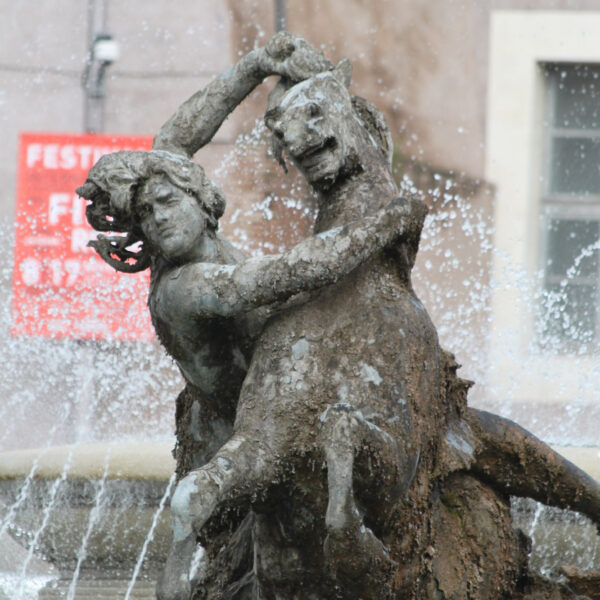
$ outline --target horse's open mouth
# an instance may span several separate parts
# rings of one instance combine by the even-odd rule
[[[321,161],[326,153],[336,149],[338,145],[336,138],[331,136],[324,139],[323,142],[315,146],[309,148],[295,157],[296,161],[305,168],[311,168],[317,166]]]

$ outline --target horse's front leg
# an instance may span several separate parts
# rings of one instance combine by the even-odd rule
[[[226,502],[237,505],[250,505],[250,495],[265,484],[273,474],[275,463],[260,442],[253,442],[240,435],[231,438],[206,465],[191,472],[179,482],[171,500],[171,509],[173,536],[172,544],[165,567],[157,588],[157,596],[159,600],[189,600],[191,593],[193,572],[202,572],[204,565],[194,565],[194,557],[199,549],[196,540],[199,533],[218,507]]]
[[[384,545],[371,529],[364,525],[362,516],[355,502],[353,484],[355,477],[355,457],[362,453],[377,455],[381,467],[374,471],[368,485],[380,488],[379,501],[380,511],[387,512],[405,491],[414,475],[414,463],[405,460],[396,443],[391,436],[365,419],[360,412],[345,404],[337,404],[330,407],[321,418],[320,444],[326,456],[329,498],[325,521],[327,530],[324,552],[331,569],[338,577],[353,584],[360,580],[365,588],[365,598],[386,598],[385,582],[395,564]],[[412,473],[407,477],[407,470]]]
[[[218,465],[211,461],[207,465],[191,472],[179,482],[171,499],[171,510],[173,539],[164,570],[158,584],[157,591],[158,600],[189,600],[191,595],[193,558],[197,550],[197,532],[210,517],[218,505],[220,493],[218,482],[224,480],[226,473],[220,474]]]
[[[465,420],[476,437],[478,444],[473,456],[474,460],[471,469],[479,478],[504,494],[532,498],[547,505],[578,511],[591,519],[600,533],[600,484],[583,471],[526,430],[510,420],[485,411],[469,408],[465,415]]]

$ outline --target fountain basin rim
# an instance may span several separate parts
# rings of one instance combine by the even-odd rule
[[[600,482],[600,446],[563,446],[553,445],[552,448],[558,453],[584,471],[591,477]]]
[[[95,443],[57,446],[43,449],[38,448],[0,452],[0,480],[29,477],[36,460],[37,464],[34,474],[35,478],[53,479],[62,475],[70,453],[71,463],[67,478],[102,478],[106,467],[108,478],[138,479],[168,481],[176,468],[171,452],[174,443],[170,441],[148,442]],[[553,449],[585,471],[596,480],[600,482],[600,447],[590,447],[560,446],[554,445]],[[108,465],[106,465],[108,451]]]
[[[106,473],[106,477],[122,479],[168,481],[175,470],[175,462],[171,453],[173,441],[147,442],[132,442],[79,444],[32,449],[0,452],[0,480],[29,477],[33,470],[33,477],[41,479],[54,479],[62,475],[69,460],[70,464],[67,473],[68,479],[83,478],[101,479]]]

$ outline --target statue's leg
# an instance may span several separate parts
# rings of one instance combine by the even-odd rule
[[[465,417],[480,445],[475,454],[475,461],[471,469],[479,477],[504,494],[531,498],[548,505],[577,511],[589,517],[599,526],[600,522],[600,484],[537,438],[514,422],[488,412],[469,408]]]
[[[175,418],[177,443],[175,448],[176,468],[178,481],[194,469],[198,468],[207,463],[232,435],[233,429],[234,411],[227,411],[227,402],[223,401],[222,405],[218,406],[199,389],[187,382],[185,389],[177,397]]]
[[[264,445],[259,442],[247,440],[243,435],[234,435],[216,454],[206,465],[191,472],[179,482],[171,500],[171,512],[173,527],[173,542],[167,560],[166,567],[158,587],[158,600],[188,600],[191,592],[190,576],[193,569],[193,558],[197,551],[196,536],[219,506],[226,502],[235,505],[249,505],[251,495],[262,488],[265,483],[275,477],[276,463]]]
[[[403,467],[397,445],[391,436],[365,419],[359,412],[344,404],[330,406],[321,419],[320,442],[326,457],[329,495],[326,516],[327,535],[324,551],[331,570],[341,579],[355,586],[358,581],[364,590],[368,590],[366,598],[385,598],[384,590],[391,570],[395,565],[383,543],[364,522],[355,501],[353,487],[356,455],[366,449],[373,456],[377,456],[377,465],[373,464],[372,481],[363,484],[378,488],[381,494],[381,508],[384,513],[387,505],[395,504],[401,494],[399,480]]]

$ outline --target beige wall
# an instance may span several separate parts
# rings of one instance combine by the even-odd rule
[[[179,4],[176,12],[167,2],[108,2],[108,30],[119,43],[121,55],[118,61],[108,69],[105,130],[112,133],[153,134],[182,99],[194,92],[231,63],[226,6],[219,0],[206,0],[201,3],[188,1]],[[84,99],[81,84],[87,50],[87,2],[42,0],[34,4],[24,1],[0,0],[0,94],[3,143],[0,149],[0,180],[2,184],[0,215],[12,217],[15,186],[17,135],[21,131],[82,132]],[[222,140],[234,137],[231,129],[226,128],[220,135]]]
[[[382,108],[391,126],[399,160],[433,208],[415,278],[418,290],[438,325],[444,345],[454,350],[465,367],[463,375],[480,381],[474,397],[481,399],[487,394],[488,359],[487,334],[492,313],[488,282],[489,264],[496,254],[490,248],[495,187],[499,193],[497,205],[513,187],[484,166],[488,160],[488,50],[492,10],[520,8],[535,15],[548,9],[598,9],[595,0],[307,0],[287,0],[288,28],[321,47],[334,61],[348,55],[355,67],[353,90]],[[121,45],[121,59],[107,70],[106,131],[117,133],[153,134],[181,101],[231,64],[237,55],[268,39],[274,28],[272,0],[186,0],[179,2],[109,2],[108,30]],[[0,217],[10,224],[14,211],[17,136],[19,131],[79,131],[83,123],[83,94],[80,84],[87,48],[86,2],[0,0],[0,116],[4,142],[0,148]],[[229,206],[223,224],[224,234],[249,250],[275,251],[294,242],[309,230],[312,214],[310,196],[298,176],[283,177],[272,159],[268,159],[264,127],[258,125],[266,102],[265,90],[258,90],[226,125],[213,144],[199,153],[199,160],[225,189]],[[9,248],[4,247],[3,290],[7,290],[10,280]],[[499,403],[520,384],[496,388]],[[250,133],[232,157],[233,143],[238,132]],[[512,300],[497,299],[493,314],[500,314]],[[507,378],[507,369],[495,369],[491,377]],[[60,393],[70,393],[78,382],[70,382]],[[505,159],[514,158],[514,148],[502,151]],[[520,332],[523,324],[517,320],[509,325]],[[173,389],[164,395],[173,399]]]
[[[172,362],[155,344],[83,344],[70,340],[10,339],[8,305],[11,276],[11,241],[15,194],[18,134],[22,131],[82,132],[84,99],[81,82],[87,50],[87,2],[44,0],[37,2],[0,0],[0,115],[3,143],[0,147],[0,288],[3,300],[0,306],[0,418],[5,424],[0,435],[0,448],[37,447],[86,439],[101,439],[127,436],[132,429],[145,437],[172,437],[174,400],[182,384]],[[231,64],[227,7],[219,0],[205,0],[201,2],[179,2],[176,12],[167,2],[108,2],[108,31],[120,43],[121,58],[107,70],[106,132],[153,134],[175,108],[185,98]],[[219,135],[215,147],[222,154],[234,135],[230,124]],[[218,166],[218,151],[209,158]]]

